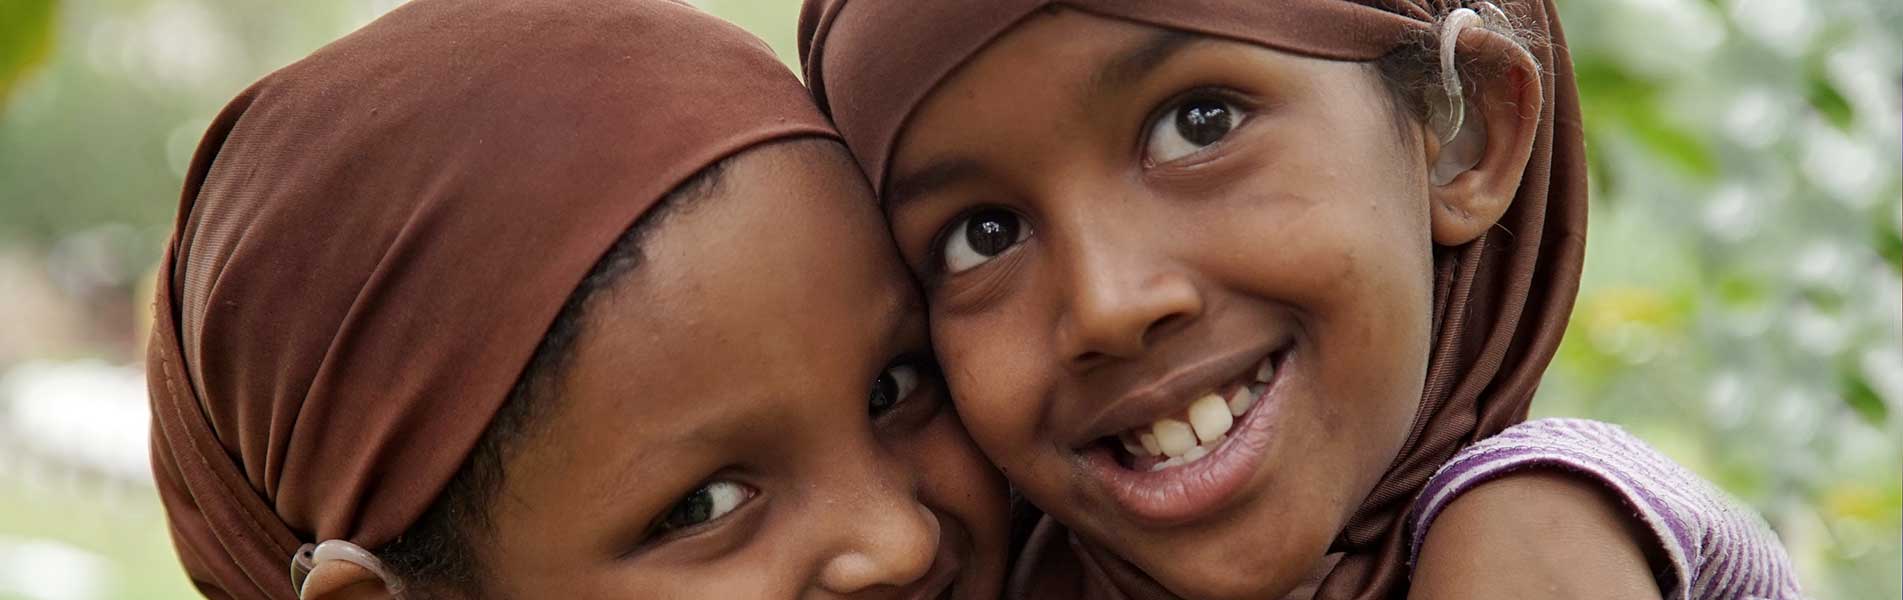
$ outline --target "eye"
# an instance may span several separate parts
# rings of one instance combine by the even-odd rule
[[[920,367],[914,362],[903,362],[887,368],[875,381],[871,390],[868,405],[868,413],[875,419],[893,409],[917,391],[923,374]]]
[[[938,380],[938,360],[932,357],[930,352],[914,352],[893,360],[893,364],[872,381],[872,393],[866,402],[866,413],[870,413],[874,422],[886,413],[904,408],[907,402],[913,402],[921,387]]]
[[[949,273],[963,272],[987,262],[1027,238],[1030,232],[1018,215],[1002,209],[986,209],[971,214],[954,224],[945,236],[941,250],[944,269]]]
[[[649,536],[659,536],[709,523],[726,515],[753,497],[755,493],[751,487],[735,482],[722,480],[709,483],[693,491],[672,507],[653,528]]]
[[[1168,163],[1191,155],[1221,140],[1239,125],[1244,115],[1234,104],[1206,96],[1189,98],[1159,115],[1151,125],[1145,148],[1145,162],[1151,165]]]

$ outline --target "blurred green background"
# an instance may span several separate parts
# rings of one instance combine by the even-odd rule
[[[1903,458],[1903,235],[1903,184],[1899,181],[1903,75],[1903,3],[1879,0],[1562,0],[1561,8],[1578,73],[1593,161],[1594,204],[1584,286],[1567,340],[1535,406],[1537,414],[1586,416],[1620,423],[1758,508],[1782,535],[1810,592],[1821,599],[1903,597]],[[394,0],[291,2],[222,0],[0,0],[0,313],[8,317],[0,329],[0,599],[192,598],[171,551],[147,470],[141,327],[154,263],[166,236],[190,153],[214,113],[247,83],[401,4]],[[704,0],[698,4],[758,32],[792,64],[797,0]]]

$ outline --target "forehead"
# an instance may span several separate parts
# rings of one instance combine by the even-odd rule
[[[712,192],[669,217],[644,242],[644,263],[593,307],[571,372],[577,385],[603,384],[630,392],[723,395],[744,395],[764,380],[782,389],[816,385],[850,365],[855,372],[876,353],[888,351],[889,337],[916,302],[864,180],[836,144],[817,142],[796,142],[755,149],[733,160]]]
[[[660,222],[643,244],[643,260],[634,271],[595,298],[563,380],[560,405],[543,435],[548,455],[574,467],[566,475],[585,481],[637,462],[665,461],[664,457],[721,450],[738,436],[756,436],[762,423],[800,421],[834,423],[845,418],[864,419],[867,387],[895,347],[894,336],[919,308],[862,176],[837,145],[798,141],[754,149],[733,160],[708,195],[693,201]],[[593,459],[569,463],[562,454],[590,454]]]
[[[1202,38],[1136,23],[1069,10],[1040,12],[1012,28],[957,68],[919,107],[915,115],[984,107],[986,98],[1017,97],[1081,96],[1118,82],[1106,81],[1126,74],[1144,61],[1157,58],[1157,42],[1184,42]]]
[[[1094,120],[1108,120],[1116,117],[1089,109],[1090,93],[1117,83],[1105,80],[1122,58],[1142,55],[1147,41],[1197,39],[1162,29],[1069,10],[1038,12],[1006,32],[960,66],[918,105],[900,132],[893,150],[885,201],[910,198],[910,186],[920,177],[931,178],[948,158],[942,152],[963,149],[982,156],[995,153],[1024,154],[1023,137],[1032,129],[1064,128],[1067,141],[1084,141]],[[1005,144],[1000,138],[1010,138],[1019,143]],[[1025,167],[1041,171],[1037,164]]]
[[[1065,9],[1031,18],[1005,33],[953,73],[917,107],[897,140],[885,200],[899,206],[912,197],[910,184],[953,178],[940,176],[941,167],[963,163],[998,170],[994,160],[1005,156],[1017,170],[1045,174],[1083,158],[1064,155],[1064,149],[1121,155],[1159,107],[1192,89],[1239,89],[1278,109],[1278,113],[1360,111],[1375,96],[1377,77],[1362,63],[1305,56],[1239,40],[1171,29]],[[1284,106],[1299,100],[1320,100],[1298,110]]]

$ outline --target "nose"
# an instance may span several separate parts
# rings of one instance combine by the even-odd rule
[[[940,544],[940,527],[937,515],[918,501],[913,483],[901,468],[886,459],[869,466],[874,476],[873,485],[843,490],[836,503],[841,520],[833,530],[836,550],[826,558],[819,575],[819,586],[829,593],[842,596],[903,587],[916,583],[928,574],[936,560]]]
[[[1139,235],[1119,235],[1105,227],[1092,227],[1073,234],[1067,258],[1059,263],[1069,287],[1058,333],[1061,356],[1066,356],[1072,368],[1085,369],[1107,360],[1136,357],[1145,351],[1160,337],[1199,316],[1205,308],[1203,295],[1189,271]]]

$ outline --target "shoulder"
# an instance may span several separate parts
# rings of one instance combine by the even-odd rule
[[[1432,586],[1445,577],[1519,576],[1556,584],[1567,581],[1592,585],[1593,593],[1583,597],[1606,597],[1606,585],[1642,581],[1652,597],[1801,597],[1782,546],[1757,514],[1615,425],[1580,419],[1543,419],[1520,424],[1466,448],[1446,463],[1425,485],[1409,517],[1411,555],[1415,557],[1415,586]],[[1538,597],[1568,597],[1543,591]]]
[[[1686,546],[1695,532],[1672,529],[1694,515],[1685,514],[1681,495],[1662,496],[1659,492],[1703,482],[1616,425],[1582,419],[1541,419],[1516,425],[1465,448],[1440,467],[1422,488],[1410,515],[1411,549],[1418,554],[1431,528],[1445,510],[1478,497],[1485,498],[1502,492],[1487,490],[1503,487],[1509,490],[1562,492],[1559,483],[1568,483],[1563,489],[1590,488],[1600,490],[1599,498],[1648,525],[1658,525],[1654,536],[1669,536],[1666,546]],[[1512,482],[1524,475],[1543,475],[1532,479],[1543,483],[1537,486]],[[1685,563],[1686,556],[1670,555],[1665,558],[1675,563]]]
[[[1459,496],[1444,507],[1418,549],[1410,596],[1416,598],[1662,598],[1653,564],[1659,561],[1643,525],[1631,516],[1616,498],[1582,477],[1558,471],[1528,471],[1492,479]]]

